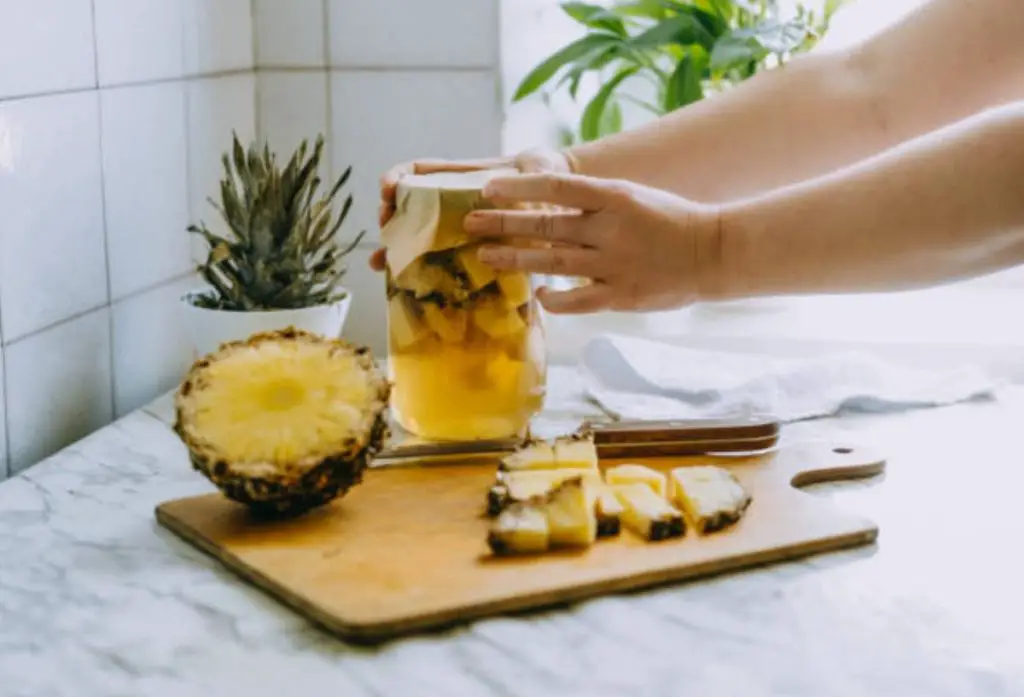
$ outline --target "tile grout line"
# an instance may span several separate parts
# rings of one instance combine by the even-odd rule
[[[322,58],[324,67],[323,74],[325,93],[325,116],[326,120],[325,127],[326,135],[331,151],[328,160],[329,177],[333,180],[337,166],[334,161],[335,141],[335,134],[333,100],[333,86],[330,72],[326,68],[330,63],[330,47],[331,35],[329,23],[330,19],[328,0],[321,0],[321,30],[323,39]]]
[[[108,363],[110,372],[109,389],[111,418],[116,414],[117,378],[116,374],[114,321],[112,303],[111,259],[107,210],[107,181],[105,168],[103,123],[104,115],[102,93],[99,88],[98,43],[95,0],[91,1],[94,69],[96,76],[96,90],[97,136],[101,191],[100,202],[103,231],[104,262],[106,285],[106,301],[105,305],[108,309],[107,322],[108,344]]]
[[[257,70],[260,62],[259,55],[259,33],[257,0],[249,0],[251,27],[250,35],[251,65],[253,76],[253,106],[255,141],[267,142],[263,131],[263,122],[260,105],[261,88],[259,76]]]
[[[14,346],[22,342],[59,327],[105,309],[112,311],[118,305],[184,280],[193,275],[194,271],[188,271],[174,276],[162,281],[141,288],[115,300],[99,305],[93,306],[41,327],[21,336],[14,340],[2,343],[0,347],[5,348]]]

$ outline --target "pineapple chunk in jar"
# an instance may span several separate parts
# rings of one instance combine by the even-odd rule
[[[527,431],[531,419],[542,409],[546,391],[547,356],[544,331],[531,277],[525,273],[499,271],[481,262],[477,256],[480,243],[463,232],[463,219],[470,211],[495,207],[480,194],[485,182],[501,170],[411,175],[398,182],[395,213],[381,233],[387,252],[388,366],[393,387],[391,405],[393,417],[404,430],[428,440],[467,440],[520,437]]]

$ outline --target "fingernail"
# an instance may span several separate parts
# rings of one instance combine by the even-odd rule
[[[476,213],[471,213],[464,217],[463,225],[465,230],[471,232],[480,231],[485,228],[485,222],[486,222],[482,216]]]

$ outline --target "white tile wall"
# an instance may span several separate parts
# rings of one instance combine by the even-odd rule
[[[184,70],[183,21],[183,6],[180,0],[94,0],[95,14],[97,67],[100,86],[150,80],[180,78]]]
[[[5,218],[0,233],[0,309],[3,315],[3,342],[9,343],[74,315],[102,306],[108,301],[102,198],[98,92],[87,91],[0,103],[0,131],[9,143],[10,153],[0,188],[0,210]]]
[[[272,150],[277,151],[280,162],[285,163],[304,138],[311,148],[319,134],[329,137],[328,75],[323,71],[302,72],[278,71],[269,71],[259,73],[257,88],[258,97],[257,104],[261,140],[267,141]],[[325,145],[321,169],[321,174],[326,186],[332,177],[331,150]]]
[[[178,301],[183,294],[199,284],[193,275],[189,274],[183,278],[114,303],[112,309],[113,332],[114,406],[115,416],[119,417],[146,404],[156,396],[174,388],[191,363],[191,350]]]
[[[113,415],[109,308],[103,308],[33,335],[5,348],[10,469],[15,473],[109,422]]]
[[[8,468],[6,415],[5,382],[4,352],[0,349],[0,482],[9,474]]]
[[[326,34],[325,19],[326,15],[325,0],[255,0],[256,46],[256,58],[259,65],[265,67],[304,67],[319,68],[325,65],[326,55],[325,42]]]
[[[0,0],[0,98],[92,87],[96,85],[96,68],[93,38],[92,0]]]
[[[219,182],[224,174],[221,158],[224,153],[230,151],[234,131],[245,146],[256,136],[255,95],[255,78],[251,73],[193,80],[189,82],[187,89],[188,111],[188,155],[189,209],[190,221],[196,222],[203,221],[210,230],[224,230],[220,216],[207,200],[211,196],[217,201],[219,195]],[[192,236],[193,259],[202,247],[199,237]]]
[[[186,74],[193,75],[252,69],[254,62],[252,0],[178,0],[182,4],[184,15],[184,54]],[[293,0],[278,0],[283,3]]]
[[[182,275],[190,270],[190,235],[186,230],[189,216],[187,182],[187,144],[185,118],[185,86],[179,81],[104,90],[102,94],[102,129],[105,208],[112,299],[119,299]]]
[[[351,163],[353,167],[353,226],[368,230],[367,240],[380,238],[377,213],[379,201],[379,178],[387,168],[397,163],[419,157],[472,158],[498,154],[501,143],[501,110],[494,74],[482,71],[375,71],[357,72],[334,71],[331,84],[334,171],[340,172]]]
[[[255,88],[251,0],[0,0],[0,113],[0,376],[0,475],[25,468],[174,386],[191,358],[177,310],[177,298],[192,283],[189,233],[193,199],[216,193],[220,153],[229,147],[232,127],[246,140],[255,136]]]
[[[344,338],[369,346],[373,353],[380,356],[386,355],[387,344],[386,317],[386,291],[383,275],[370,269],[368,262],[371,250],[367,248],[357,248],[346,259],[347,270],[342,283],[352,294],[352,301],[349,314],[342,333]]]
[[[328,0],[331,65],[337,67],[361,67],[365,66],[403,68],[418,67],[493,68],[497,66],[499,45],[498,0],[391,0],[385,3],[348,0]]]
[[[351,164],[355,173],[347,189],[357,201],[342,238],[366,229],[369,239],[348,258],[345,282],[354,301],[344,334],[383,355],[386,330],[383,277],[367,267],[377,234],[378,176],[391,164],[414,157],[476,157],[500,151],[502,127],[497,0],[393,0],[387,3],[325,0],[0,0],[0,65],[19,68],[0,71],[0,317],[0,479],[6,469],[19,471],[175,386],[192,357],[177,309],[180,295],[194,284],[190,258],[203,246],[184,229],[192,222],[223,225],[206,197],[218,197],[223,155],[235,130],[245,143],[260,136],[285,160],[301,140],[326,136],[325,184]]]

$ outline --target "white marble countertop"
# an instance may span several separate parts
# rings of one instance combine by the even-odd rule
[[[156,525],[152,510],[159,501],[211,490],[189,467],[184,450],[169,429],[169,400],[165,397],[0,485],[0,696],[12,697],[282,696],[289,690],[354,697],[371,696],[627,695],[776,696],[1024,696],[1024,524],[1020,515],[1024,475],[1017,436],[1024,421],[1024,393],[1011,391],[998,401],[888,416],[830,418],[786,427],[784,441],[836,436],[884,449],[890,459],[886,476],[861,483],[816,487],[813,492],[875,519],[882,529],[877,545],[638,594],[594,600],[563,610],[483,621],[442,634],[417,637],[374,648],[353,648],[322,632]],[[584,408],[563,388],[551,408],[568,419]]]

